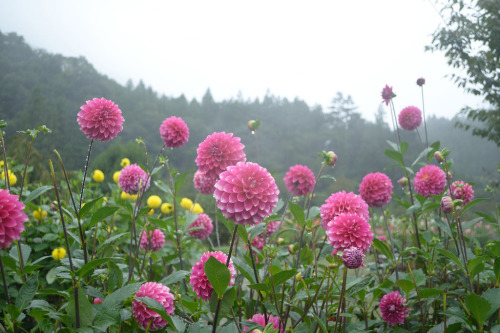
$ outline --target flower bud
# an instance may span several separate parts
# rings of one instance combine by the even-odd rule
[[[363,260],[365,256],[362,250],[356,247],[350,247],[343,252],[342,260],[343,260],[345,266],[351,269],[355,269],[365,265],[363,265]]]
[[[442,163],[444,160],[444,158],[440,151],[436,151],[434,154],[434,157],[438,163]]]
[[[452,200],[450,196],[443,196],[441,200],[441,208],[444,213],[451,213],[453,210],[454,205]]]
[[[452,181],[453,176],[452,178],[452,173],[448,171],[446,175],[447,179],[447,180]]]
[[[296,274],[295,279],[296,282],[300,282],[302,280],[302,276],[301,272],[300,272]]]
[[[425,84],[425,79],[423,78],[418,78],[416,84],[417,82],[417,85],[421,87],[422,86]]]
[[[333,167],[337,163],[338,159],[337,155],[332,151],[328,151],[326,154],[327,157],[326,162],[328,166]]]
[[[408,184],[408,178],[404,177],[401,178],[397,181],[400,186],[402,187],[406,187]]]

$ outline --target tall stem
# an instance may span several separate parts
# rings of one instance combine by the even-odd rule
[[[7,304],[10,304],[10,298],[8,290],[8,288],[6,280],[6,275],[5,275],[3,263],[0,254],[0,267],[3,283],[5,296]]]
[[[426,143],[426,147],[430,146],[429,145],[428,142],[428,138],[426,122],[425,110],[424,97],[424,93],[423,84],[421,87],[422,105],[423,118],[424,122],[425,135]]]
[[[338,332],[337,331],[338,322],[342,320],[340,317],[340,312],[344,302],[344,296],[346,284],[347,274],[347,268],[348,267],[344,266],[343,279],[343,281],[340,295],[339,302],[335,319],[335,324],[334,333]]]
[[[87,153],[85,165],[84,172],[81,189],[79,204],[79,209],[81,209],[84,192],[85,185],[87,172],[90,159],[91,152],[93,143],[94,140],[92,139],[89,145],[88,153]]]
[[[390,230],[386,214],[382,207],[381,206],[382,214],[384,218],[385,225],[387,230],[390,242],[392,254],[395,259],[395,249],[391,231]],[[396,281],[399,280],[399,275],[398,273],[397,260],[396,263],[394,266],[396,278]]]
[[[21,199],[24,186],[25,178],[27,170],[27,166],[28,166],[32,148],[34,138],[33,136],[29,146],[27,157],[24,168],[22,179],[20,187],[20,190],[19,199],[20,197]]]
[[[218,221],[218,217],[219,216],[215,215],[215,227],[216,235],[217,245],[219,249],[220,247],[220,240],[218,226],[219,225]],[[215,207],[215,211],[217,211],[217,205],[215,201],[214,203]]]
[[[6,187],[9,191],[10,193],[10,181],[8,175],[8,169],[6,155],[5,140],[4,142],[3,133],[1,129],[0,130],[0,142],[2,149],[2,155],[4,163],[4,174]]]

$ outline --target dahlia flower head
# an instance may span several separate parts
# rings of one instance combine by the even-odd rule
[[[165,236],[163,232],[159,229],[155,229],[154,231],[149,231],[149,237],[146,232],[147,231],[143,231],[141,235],[140,244],[141,248],[155,252],[159,250],[164,247],[165,241]]]
[[[329,222],[326,229],[326,233],[329,243],[334,249],[332,254],[335,254],[340,251],[343,251],[351,247],[356,247],[365,253],[369,248],[373,241],[373,234],[371,230],[371,227],[367,220],[357,214],[351,213],[342,213]]]
[[[235,165],[239,162],[246,162],[246,156],[243,150],[244,146],[239,137],[233,137],[233,133],[215,132],[208,136],[204,141],[200,143],[197,149],[197,156],[195,161],[200,171],[205,173],[206,176],[213,179],[218,179],[220,174],[229,166]]]
[[[134,296],[137,297],[148,297],[157,301],[164,307],[167,314],[170,315],[174,312],[174,295],[171,293],[169,288],[159,283],[151,282],[147,282],[141,286]],[[150,321],[151,321],[150,329],[155,330],[160,329],[167,325],[167,321],[161,317],[158,313],[153,310],[147,308],[144,303],[134,299],[132,303],[132,310],[134,318],[143,329],[147,328]]]
[[[299,165],[294,166],[290,167],[283,180],[284,180],[287,190],[297,196],[304,196],[311,193],[315,184],[315,178],[314,174],[307,166]]]
[[[383,296],[380,302],[379,307],[381,312],[382,318],[385,321],[390,325],[403,324],[406,317],[408,317],[410,309],[409,306],[405,306],[406,300],[400,295],[399,291],[395,291],[390,293]]]
[[[24,212],[25,205],[21,202],[19,200],[17,195],[10,194],[9,190],[0,189],[0,248],[9,248],[14,240],[20,239],[20,234],[25,230],[24,224],[29,218]]]
[[[366,174],[359,187],[359,191],[361,196],[366,203],[371,207],[381,207],[387,204],[391,199],[393,186],[391,181],[389,177],[383,173],[378,172]]]
[[[188,230],[188,234],[193,237],[201,240],[206,238],[212,233],[213,229],[213,225],[212,220],[208,215],[201,213],[202,214],[198,214],[198,218],[189,226]],[[196,228],[198,227],[202,227],[204,229],[201,229],[189,231],[189,229]]]
[[[85,134],[88,139],[103,141],[107,141],[115,138],[121,130],[122,132],[124,119],[118,106],[114,102],[110,100],[94,98],[94,99],[86,101],[86,104],[82,105],[77,115],[77,121],[80,127],[80,130]]]
[[[383,89],[381,94],[384,102],[386,103],[386,107],[390,102],[391,100],[395,95],[393,94],[392,87],[389,87],[387,84]]]
[[[363,261],[365,256],[364,251],[356,247],[349,247],[343,251],[342,259],[344,264],[347,268],[354,269],[364,266]]]
[[[426,165],[419,170],[415,175],[414,182],[414,186],[417,193],[425,197],[429,197],[431,195],[437,195],[443,192],[446,184],[446,175],[442,169],[437,166],[433,165]]]
[[[159,129],[161,136],[165,146],[172,148],[182,147],[189,139],[189,129],[183,119],[179,117],[172,116],[164,120]]]
[[[123,191],[129,194],[136,194],[139,190],[139,186],[142,179],[142,187],[144,188],[144,192],[149,188],[150,184],[150,180],[147,173],[139,166],[136,164],[131,164],[121,170],[120,174],[118,178],[118,184]]]
[[[414,130],[419,127],[422,121],[422,114],[421,110],[414,106],[409,106],[401,110],[398,117],[399,125],[404,129],[410,131]]]
[[[265,328],[266,326],[265,316],[261,314],[253,314],[255,315],[251,318],[246,321],[248,321],[253,322],[258,324]],[[280,319],[277,317],[272,315],[268,315],[268,317],[267,324],[271,323],[273,324],[273,328],[277,330],[280,326]],[[249,327],[245,326],[244,327],[243,332],[246,333],[252,333],[256,331],[254,330],[250,330],[249,332]],[[285,333],[284,326],[285,325],[281,325],[281,329],[280,329],[279,333]]]
[[[451,193],[454,199],[459,199],[463,200],[463,205],[465,205],[473,200],[474,196],[474,191],[471,185],[462,181],[456,181],[451,184]],[[450,190],[448,190],[448,194],[450,194]]]
[[[237,165],[228,167],[226,171],[222,172],[219,179],[215,185],[214,196],[217,206],[225,217],[233,220],[236,224],[247,225],[254,225],[259,223],[271,214],[278,201],[279,190],[274,179],[266,169],[255,163],[250,162],[246,163],[239,162]]]
[[[264,239],[263,234],[262,234],[255,236],[251,243],[252,247],[253,247],[259,251],[263,251],[262,250],[264,246]],[[251,235],[249,233],[248,237],[250,240]]]
[[[273,233],[277,231],[280,223],[280,221],[272,221],[274,222],[269,222],[267,226],[266,237],[268,237]]]
[[[193,286],[193,289],[199,298],[200,298],[204,301],[208,301],[210,299],[213,289],[205,273],[204,269],[204,265],[207,260],[212,256],[219,261],[225,265],[227,260],[227,255],[220,251],[215,252],[208,252],[204,253],[200,259],[192,268],[189,284]],[[236,271],[233,264],[232,260],[230,260],[228,268],[230,272],[231,276],[229,286],[233,286],[235,279]]]
[[[327,230],[327,224],[331,221],[337,216],[342,213],[353,213],[359,215],[367,221],[369,220],[369,209],[367,203],[363,200],[361,196],[357,195],[352,192],[346,193],[345,191],[341,191],[332,194],[320,208],[320,215],[322,219],[322,226]]]
[[[193,180],[194,186],[197,191],[202,194],[213,194],[214,190],[214,186],[217,180],[217,179],[207,177],[204,173],[199,170],[197,170],[194,175]]]

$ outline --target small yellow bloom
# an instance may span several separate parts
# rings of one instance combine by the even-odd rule
[[[147,214],[150,216],[154,214],[154,209],[151,208],[148,212]]]
[[[161,198],[159,196],[155,195],[151,195],[147,200],[147,205],[151,208],[158,208],[161,206],[162,202]]]
[[[118,183],[118,179],[121,172],[122,171],[116,171],[115,173],[114,171],[113,178],[113,179],[115,183]]]
[[[193,213],[203,213],[204,211],[202,207],[199,203],[195,203],[192,210]]]
[[[104,175],[102,171],[100,170],[95,170],[93,174],[93,180],[97,182],[102,182],[104,179]]]
[[[173,209],[173,205],[169,203],[163,203],[161,206],[161,212],[164,214],[169,214],[171,213]]]
[[[193,201],[188,198],[182,198],[180,204],[183,208],[187,210],[191,210],[193,207]]]
[[[66,250],[64,248],[60,247],[58,248],[57,248],[52,251],[52,255],[55,260],[60,260],[66,257]]]
[[[135,201],[137,198],[137,194],[132,194],[134,195],[129,195],[129,199]]]
[[[104,202],[107,203],[108,202],[108,198],[107,197],[103,197]]]
[[[130,195],[127,193],[123,191],[121,193],[121,197],[120,195],[121,199],[122,199],[124,200],[130,198]]]
[[[130,160],[127,158],[123,158],[121,161],[120,165],[123,167],[121,168],[123,168],[130,165]]]
[[[33,213],[33,217],[38,220],[40,221],[44,219],[48,214],[47,211],[39,209],[34,211]]]
[[[8,170],[8,176],[10,185],[15,185],[17,182],[17,176],[10,170]],[[2,180],[5,180],[5,173],[6,172],[2,171],[1,175],[0,175]]]

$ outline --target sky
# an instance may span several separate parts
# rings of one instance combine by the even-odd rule
[[[209,87],[215,101],[242,98],[246,100],[261,99],[268,93],[289,100],[302,99],[312,107],[319,105],[326,111],[337,92],[350,95],[364,118],[372,121],[381,104],[381,90],[387,84],[394,88],[396,112],[409,105],[422,106],[421,92],[415,81],[420,77],[427,79],[424,89],[426,115],[451,118],[465,105],[478,106],[482,100],[456,87],[447,75],[454,73],[442,53],[430,53],[423,49],[432,42],[432,34],[442,22],[431,0],[384,0],[320,1],[268,0],[264,1],[212,0],[173,1],[165,0],[88,0],[84,1],[62,0],[0,0],[0,29],[3,33],[14,32],[23,36],[32,47],[67,56],[83,56],[100,72],[124,85],[130,78],[135,85],[141,80],[161,95],[177,97],[183,94],[190,100],[195,98],[199,101]]]

